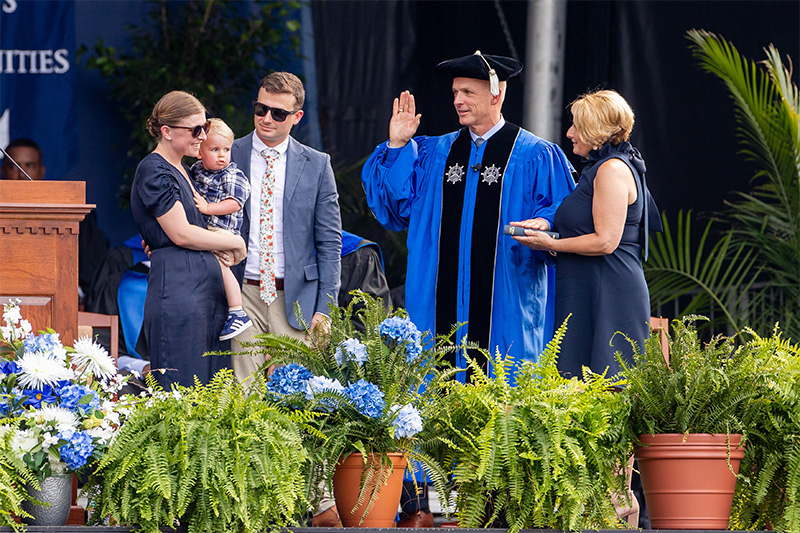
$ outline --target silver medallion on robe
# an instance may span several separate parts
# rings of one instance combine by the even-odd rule
[[[450,166],[446,174],[447,178],[447,182],[454,184],[461,181],[464,175],[464,167],[456,163],[456,164]]]
[[[489,166],[491,167],[486,167],[482,173],[482,182],[489,184],[497,183],[501,175],[501,168],[494,165]]]

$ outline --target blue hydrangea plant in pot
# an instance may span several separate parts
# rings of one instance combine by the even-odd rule
[[[276,400],[291,408],[304,409],[314,413],[317,431],[307,432],[309,452],[316,457],[317,473],[309,477],[309,486],[312,491],[322,480],[332,486],[344,526],[393,527],[408,457],[413,468],[438,469],[438,465],[422,452],[419,436],[425,422],[420,415],[420,406],[431,400],[427,381],[444,378],[451,370],[443,370],[443,355],[455,348],[444,336],[424,342],[423,335],[402,309],[387,310],[382,301],[356,290],[348,307],[330,308],[331,330],[328,336],[308,343],[272,334],[261,335],[255,345],[270,355],[269,363],[277,365],[268,377],[266,386]],[[386,499],[390,500],[384,517],[377,516]],[[347,478],[347,471],[354,473],[355,478]]]

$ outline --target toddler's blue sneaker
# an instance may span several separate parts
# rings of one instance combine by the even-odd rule
[[[228,315],[224,326],[219,337],[220,341],[228,340],[235,337],[245,330],[252,326],[252,322],[244,311],[230,311]]]

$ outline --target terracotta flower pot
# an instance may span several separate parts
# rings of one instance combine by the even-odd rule
[[[724,434],[659,434],[655,435],[639,435],[639,439],[650,446],[636,446],[634,456],[638,463],[652,529],[683,529],[714,530],[727,529],[740,461],[744,454],[740,435],[730,435],[730,452],[727,443],[728,436]],[[731,468],[727,465],[729,455]]]
[[[407,461],[402,453],[388,453],[394,467],[385,485],[380,487],[380,491],[371,510],[365,514],[373,484],[366,487],[367,492],[366,501],[357,507],[362,473],[367,466],[360,453],[352,453],[337,464],[333,478],[333,486],[336,503],[344,527],[364,527],[375,528],[394,527],[402,490],[403,475]],[[374,464],[380,458],[376,456],[371,456],[367,459]]]

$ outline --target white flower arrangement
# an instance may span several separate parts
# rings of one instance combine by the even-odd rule
[[[0,436],[11,432],[11,451],[27,465],[40,480],[54,474],[77,471],[100,458],[114,437],[121,423],[121,410],[115,398],[127,379],[118,374],[113,360],[104,348],[86,336],[76,340],[73,348],[63,347],[58,333],[51,330],[33,336],[31,324],[22,318],[18,300],[3,305],[3,324],[0,328],[3,344],[0,348]]]

